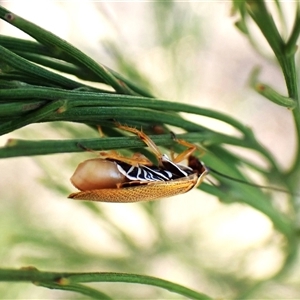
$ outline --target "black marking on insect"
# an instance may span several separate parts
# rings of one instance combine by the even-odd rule
[[[168,156],[164,154],[162,158],[162,162],[161,166],[157,166],[153,165],[152,166],[140,165],[134,166],[121,161],[115,160],[110,160],[115,162],[119,171],[129,180],[134,181],[140,181],[144,182],[155,181],[168,181],[177,179],[188,176],[194,173],[193,169],[187,166],[177,164],[171,161]]]

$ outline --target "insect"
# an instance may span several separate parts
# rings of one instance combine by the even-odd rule
[[[100,152],[102,158],[98,158],[87,160],[80,164],[71,178],[73,185],[81,191],[70,194],[69,198],[94,201],[107,202],[119,202],[124,203],[129,202],[150,201],[185,193],[201,184],[208,170],[192,153],[196,150],[196,146],[183,140],[175,140],[179,143],[189,148],[176,157],[170,159],[166,154],[162,154],[156,144],[143,132],[134,128],[122,125],[117,125],[118,128],[135,134],[146,144],[157,158],[158,165],[153,164],[150,160],[140,153],[136,153],[131,157],[125,157],[114,151],[106,152]],[[188,159],[188,166],[180,164],[184,159]]]

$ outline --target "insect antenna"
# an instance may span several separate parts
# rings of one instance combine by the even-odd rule
[[[206,166],[206,168],[208,171],[209,172],[214,173],[220,176],[237,182],[254,187],[256,187],[264,189],[272,190],[288,194],[296,196],[299,196],[300,194],[295,193],[291,193],[290,191],[276,187],[270,186],[261,185],[253,183],[248,182],[244,180],[233,177],[230,176],[222,173],[211,168]]]
[[[213,181],[208,178],[205,178],[205,180],[209,182],[212,186],[217,187],[218,187]],[[208,171],[209,171],[209,170],[208,169]]]

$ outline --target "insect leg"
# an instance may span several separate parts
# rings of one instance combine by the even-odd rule
[[[120,129],[136,134],[151,150],[155,155],[157,157],[158,161],[161,161],[162,157],[162,154],[157,146],[146,134],[139,130],[135,128],[134,128],[119,124],[116,124],[116,126]]]
[[[98,152],[92,149],[88,148],[82,144],[78,142],[79,143],[76,143],[77,146],[85,151],[94,153],[98,153]]]
[[[174,156],[174,153],[171,153],[171,156],[174,163],[179,163],[185,159],[186,159],[197,150],[204,152],[204,150],[196,145],[186,141],[182,139],[177,139],[174,133],[172,131],[171,133],[172,137],[175,142],[188,148],[189,149],[187,149],[181,153],[180,153],[176,156]]]
[[[116,160],[135,166],[141,165],[152,166],[153,164],[148,158],[143,155],[139,153],[135,153],[132,157],[129,157],[123,156],[117,152],[113,150],[106,152],[100,152],[98,153],[102,156],[101,157],[112,160]]]
[[[97,130],[99,134],[99,135],[101,138],[105,136],[102,129],[100,125],[97,125]]]

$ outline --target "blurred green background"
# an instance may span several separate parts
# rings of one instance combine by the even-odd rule
[[[75,190],[68,181],[78,163],[94,155],[85,153],[81,154],[63,154],[32,158],[23,157],[0,160],[1,179],[0,226],[0,259],[2,268],[19,268],[25,266],[34,266],[41,270],[90,272],[107,271],[146,274],[179,283],[217,298],[233,298],[254,285],[253,298],[297,298],[300,292],[299,279],[296,275],[299,262],[284,279],[268,281],[280,268],[285,255],[282,249],[284,238],[273,229],[271,222],[264,215],[245,205],[237,204],[224,205],[216,198],[198,190],[153,203],[130,204],[88,203],[69,200],[66,195]],[[212,108],[235,117],[253,130],[260,142],[271,150],[282,166],[289,165],[293,157],[295,145],[292,118],[288,110],[268,102],[251,90],[248,83],[250,74],[255,66],[262,66],[262,79],[285,94],[284,82],[280,72],[271,58],[271,52],[258,33],[253,29],[258,46],[256,50],[234,25],[236,18],[232,15],[230,2],[150,2],[34,1],[11,1],[0,3],[12,11],[65,39],[96,60],[125,75],[132,80],[140,82],[160,98]],[[1,137],[0,142],[2,146],[10,138],[43,139],[58,139],[72,137],[97,137],[97,133],[82,125],[59,124],[32,125]],[[24,283],[0,283],[0,294],[2,299],[84,299],[82,295],[50,290]],[[92,286],[99,287],[114,297],[127,299],[174,299],[174,294],[155,288],[131,284],[102,283]],[[188,116],[192,121],[207,125],[221,132],[232,133],[232,129],[218,122],[194,116]],[[1,21],[0,26],[1,33],[24,38],[25,34]],[[284,3],[283,8],[287,21],[295,9],[293,3]],[[275,197],[284,210],[286,196],[275,193]],[[247,158],[259,161],[259,157],[244,151]],[[264,285],[254,287],[259,280],[266,281]]]

